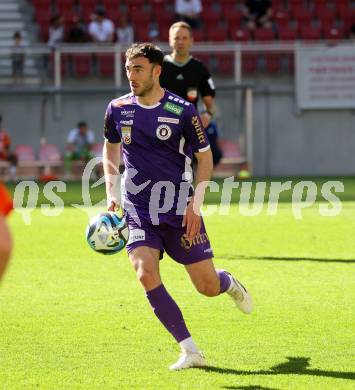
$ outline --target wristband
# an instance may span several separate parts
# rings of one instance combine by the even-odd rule
[[[211,119],[213,117],[213,113],[211,111],[207,110],[204,110],[200,113],[202,114],[206,113],[210,115]]]

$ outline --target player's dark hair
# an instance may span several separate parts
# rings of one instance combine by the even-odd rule
[[[193,34],[191,26],[186,22],[182,21],[179,21],[172,24],[169,29],[169,35],[173,29],[178,28],[184,28],[188,30],[190,34],[191,37]]]
[[[79,121],[77,125],[78,128],[83,127],[87,127],[87,122],[83,121]]]
[[[164,55],[160,48],[151,43],[135,43],[129,48],[127,50],[125,54],[126,59],[131,59],[139,57],[143,57],[147,58],[150,63],[155,64],[162,66],[163,62]]]

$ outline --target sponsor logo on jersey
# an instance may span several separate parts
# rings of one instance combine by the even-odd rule
[[[121,126],[122,139],[125,144],[130,144],[132,140],[131,139],[131,127],[129,126],[123,126],[122,128]]]
[[[145,231],[141,229],[131,229],[130,232],[128,244],[129,244],[133,243],[137,241],[141,241],[145,240]]]
[[[180,243],[181,241],[181,247],[187,252],[189,252],[193,246],[203,244],[210,241],[209,240],[207,233],[202,233],[195,236],[192,240],[188,239],[186,233],[182,235],[181,238]]]
[[[179,124],[179,120],[178,118],[162,117],[158,117],[158,122],[163,122],[175,124]]]
[[[159,139],[164,141],[165,140],[169,139],[171,137],[172,131],[170,127],[166,124],[163,124],[159,126],[158,127],[156,130],[156,134]]]
[[[166,102],[164,106],[163,105],[163,109],[170,112],[175,114],[179,116],[181,115],[184,109],[184,108],[175,104],[170,102]]]
[[[126,109],[120,111],[121,115],[126,117],[133,118],[135,113],[135,112],[134,108],[133,110],[124,110]]]
[[[180,73],[176,78],[178,80],[184,80],[184,76]]]
[[[128,125],[129,126],[133,125],[133,120],[122,120],[121,119],[120,124],[124,125]]]
[[[197,116],[193,116],[191,121],[193,126],[194,126],[196,133],[196,134],[198,138],[200,143],[204,143],[206,142],[204,132],[203,132],[201,124]]]

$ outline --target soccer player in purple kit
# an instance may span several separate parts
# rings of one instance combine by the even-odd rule
[[[133,44],[127,51],[125,67],[132,92],[110,102],[105,115],[103,161],[109,210],[113,211],[121,206],[116,193],[121,142],[125,170],[122,180],[122,206],[131,232],[127,247],[129,258],[145,291],[150,304],[159,320],[180,345],[182,353],[176,363],[170,366],[171,370],[205,366],[205,358],[197,347],[188,330],[181,311],[162,283],[159,270],[159,262],[164,251],[174,260],[184,265],[196,289],[203,295],[212,297],[226,292],[243,313],[252,312],[252,300],[246,289],[229,272],[215,269],[212,261],[213,255],[203,221],[199,211],[202,202],[193,190],[191,162],[194,153],[197,160],[195,185],[205,188],[211,176],[213,164],[207,137],[194,105],[162,88],[159,83],[163,60],[163,53],[159,48],[149,43]]]

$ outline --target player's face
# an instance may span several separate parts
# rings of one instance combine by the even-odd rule
[[[178,27],[180,28],[175,28],[171,30],[170,29],[169,38],[169,43],[171,47],[177,54],[182,56],[185,55],[189,54],[193,41],[192,37],[188,29],[187,29],[183,27]]]
[[[135,96],[145,96],[152,90],[154,85],[159,79],[159,66],[150,63],[149,60],[144,57],[139,57],[131,59],[127,59],[125,64],[126,72],[127,77],[130,84],[131,90]]]

